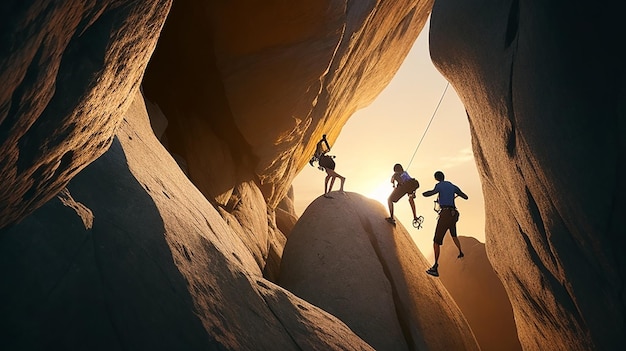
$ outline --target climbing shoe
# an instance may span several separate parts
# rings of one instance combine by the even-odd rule
[[[439,269],[432,267],[426,271],[427,274],[437,277],[439,276],[438,270]]]

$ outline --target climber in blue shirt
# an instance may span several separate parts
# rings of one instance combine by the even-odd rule
[[[464,257],[464,253],[462,252],[461,245],[457,237],[456,224],[459,218],[459,213],[455,205],[455,197],[459,196],[464,199],[468,199],[467,195],[461,191],[461,189],[452,183],[444,180],[445,176],[443,172],[438,171],[433,175],[438,182],[433,189],[422,193],[426,197],[438,194],[439,216],[436,227],[433,242],[435,261],[434,265],[426,271],[429,275],[438,276],[438,260],[440,252],[440,247],[443,243],[443,239],[448,229],[452,238],[459,251],[458,259]]]

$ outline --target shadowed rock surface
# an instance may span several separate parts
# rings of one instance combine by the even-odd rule
[[[478,350],[474,336],[461,312],[439,280],[424,273],[429,265],[403,226],[399,222],[395,227],[384,220],[387,214],[386,209],[378,202],[355,193],[332,192],[333,199],[320,197],[308,206],[291,232],[283,254],[279,284],[300,297],[340,318],[357,334],[377,350]]]
[[[127,1],[97,1],[73,0],[60,2],[21,0],[17,1],[3,1],[0,7],[0,131],[0,183],[4,189],[0,193],[0,228],[18,221],[59,193],[70,179],[108,148],[121,118],[139,87],[146,66],[152,54],[162,26],[169,11],[171,0]]]
[[[453,315],[442,328],[466,332],[465,322],[458,324],[458,309],[445,297],[442,306],[420,309],[419,290],[440,294],[439,283],[423,283],[422,277],[400,289],[408,298],[385,299],[388,307],[400,301],[413,305],[404,314],[373,308],[359,299],[345,314],[345,323],[270,282],[277,280],[287,233],[294,221],[289,205],[291,181],[308,160],[321,133],[334,142],[351,113],[371,102],[396,72],[429,15],[433,1],[318,1],[208,2],[185,0],[167,1],[24,1],[4,1],[0,6],[0,190],[0,268],[3,279],[0,336],[7,346],[23,349],[170,349],[181,347],[192,349],[370,349],[357,334],[386,347],[397,339],[385,340],[351,318],[365,312],[399,322],[388,330],[403,337],[408,347],[435,333],[425,331],[437,326],[427,323],[408,327],[399,317],[427,311],[415,320],[436,321],[435,307]],[[581,2],[436,1],[431,20],[431,58],[457,91],[467,109],[474,151],[483,183],[487,216],[487,253],[510,298],[522,348],[530,350],[614,350],[626,345],[625,259],[620,250],[626,243],[620,221],[626,211],[626,141],[626,98],[623,87],[625,54],[617,49],[625,34],[618,3],[599,6]],[[152,136],[147,121],[136,122],[137,105],[121,122],[143,79],[160,141],[183,169],[184,174]],[[403,250],[394,251],[400,276],[424,263]],[[384,283],[397,274],[379,274],[369,281],[383,297],[397,285]],[[311,270],[302,276],[321,283],[319,272]],[[436,349],[448,340],[423,340]],[[336,276],[321,285],[335,288]],[[331,230],[346,231],[341,220]],[[371,213],[356,202],[357,213]],[[294,271],[307,268],[296,262]]]
[[[458,250],[448,233],[444,239],[444,244],[441,248],[441,254],[439,260],[439,278],[462,312],[470,325],[480,347],[481,351],[513,351],[522,349],[517,336],[516,326],[511,305],[503,285],[495,273],[487,257],[484,244],[471,237],[462,236],[458,237],[465,255],[461,260],[457,258]]]
[[[238,2],[205,2],[189,0],[176,0],[173,5],[157,48],[146,72],[144,83],[146,97],[160,106],[171,123],[166,131],[168,149],[186,159],[192,181],[206,196],[222,206],[226,206],[237,183],[254,179],[272,209],[286,194],[294,177],[309,160],[321,135],[326,133],[330,142],[334,142],[344,124],[356,110],[369,104],[388,83],[396,72],[427,20],[433,0],[393,2],[328,0],[247,2],[245,6]]]
[[[110,149],[71,181],[65,191],[19,224],[0,231],[0,274],[3,278],[0,309],[0,338],[6,350],[145,350],[291,350],[314,349],[368,350],[372,349],[336,318],[265,279],[246,245],[197,189],[193,186],[152,134],[142,99],[139,94],[121,125]],[[92,226],[85,226],[85,213],[91,213]]]
[[[236,4],[177,0],[169,14],[170,2],[66,2],[60,6],[42,1],[4,2],[1,6],[3,50],[0,62],[5,83],[0,100],[2,162],[0,168],[3,181],[0,267],[10,289],[3,290],[2,334],[5,345],[27,349],[371,349],[339,320],[268,281],[276,278],[286,237],[277,227],[275,208],[279,206],[278,224],[287,231],[295,222],[289,200],[290,181],[308,160],[322,132],[335,139],[346,120],[357,109],[369,103],[392,78],[427,19],[432,1],[347,3],[343,1],[275,2]],[[143,107],[134,106],[123,123],[122,118],[141,82],[151,99],[152,127],[177,163],[170,158],[149,131]],[[160,42],[144,80],[144,69],[160,33]],[[103,156],[79,174],[82,168],[104,152]],[[167,13],[167,29],[159,32]]]
[[[427,20],[433,0],[392,2],[327,0],[247,2],[224,2],[177,0],[173,5],[143,83],[146,98],[160,107],[169,121],[163,141],[172,154],[180,155],[193,183],[223,214],[233,212],[233,205],[244,203],[239,209],[240,216],[232,216],[228,224],[250,238],[249,246],[269,278],[277,275],[275,264],[265,265],[266,258],[280,258],[285,233],[267,230],[266,222],[289,226],[291,219],[281,213],[276,219],[274,210],[289,191],[293,179],[309,160],[320,137],[325,133],[332,143],[348,119],[356,110],[369,104],[393,77]],[[243,217],[259,219],[254,223],[244,223]],[[264,220],[262,210],[267,212]]]
[[[505,287],[512,304],[521,344],[527,350],[615,350],[626,344],[626,298],[623,287],[626,274],[626,259],[623,250],[626,240],[622,220],[626,207],[626,138],[626,97],[624,87],[624,52],[613,49],[626,33],[617,3],[594,7],[583,1],[532,2],[524,1],[437,1],[433,9],[430,31],[430,48],[432,60],[454,87],[465,105],[470,124],[474,152],[482,181],[486,211],[486,246],[490,261]]]

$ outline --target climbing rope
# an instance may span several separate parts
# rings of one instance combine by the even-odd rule
[[[449,85],[448,81],[439,101],[435,109],[425,130],[420,140],[419,141],[417,146],[406,168],[404,168],[408,170],[420,146],[432,122],[443,99],[445,95]]]

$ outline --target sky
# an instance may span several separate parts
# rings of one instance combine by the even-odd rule
[[[442,170],[448,179],[469,196],[468,200],[456,198],[456,205],[461,215],[457,227],[458,235],[473,237],[484,244],[484,204],[481,185],[472,152],[469,125],[464,108],[451,84],[446,90],[447,81],[437,70],[431,61],[428,49],[428,21],[402,65],[390,83],[370,105],[356,112],[343,127],[329,154],[335,156],[336,167],[335,171],[346,178],[344,191],[355,192],[379,201],[387,208],[387,199],[393,189],[390,181],[394,164],[400,163],[410,175],[421,183],[415,200],[418,214],[425,217],[422,229],[412,228],[412,214],[406,195],[394,205],[394,217],[408,230],[418,247],[427,258],[432,258],[432,241],[438,214],[433,209],[435,197],[423,197],[420,193],[432,189],[437,182],[433,175],[436,170]],[[323,194],[325,172],[308,165],[298,174],[293,183],[296,214],[301,215],[312,201]],[[338,178],[332,190],[339,190]],[[441,105],[436,108],[442,96]]]

